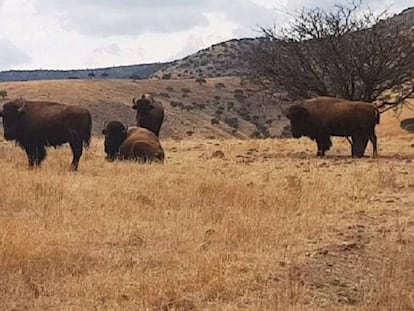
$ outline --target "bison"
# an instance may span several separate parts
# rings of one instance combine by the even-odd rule
[[[323,157],[325,153],[332,145],[330,136],[352,137],[352,149],[351,153],[352,157],[362,157],[364,153],[368,140],[370,140],[373,146],[373,157],[377,157],[377,137],[375,133],[375,127],[380,121],[380,115],[378,109],[371,104],[365,102],[349,101],[341,99],[329,97],[318,97],[304,101],[304,103],[292,105],[288,110],[287,117],[290,121],[292,136],[299,139],[302,136],[306,136],[317,142],[317,156]]]
[[[162,124],[164,120],[164,108],[160,101],[155,101],[153,97],[149,94],[143,94],[140,99],[133,98],[133,104],[132,109],[136,109],[136,123],[137,127],[145,128],[151,131],[157,136],[159,136],[160,129]]]
[[[69,142],[73,155],[73,159],[71,165],[71,170],[77,170],[80,158],[83,151],[83,147],[89,147],[91,137],[92,119],[90,112],[85,108],[78,106],[72,106],[56,102],[40,101],[31,101],[20,98],[4,104],[0,115],[3,119],[4,136],[6,140],[10,141],[15,140],[17,144],[23,148],[27,154],[29,167],[39,166],[46,156],[46,146],[51,146],[56,147]]]
[[[146,128],[138,127],[130,127],[128,128],[118,121],[110,121],[101,132],[105,135],[104,148],[107,155],[106,158],[109,161],[113,161],[117,158],[121,160],[132,160],[140,162],[164,162],[164,153],[157,136]]]

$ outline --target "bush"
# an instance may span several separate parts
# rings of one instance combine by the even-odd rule
[[[201,77],[200,77],[196,79],[195,78],[195,82],[199,83],[199,85],[206,84],[207,82],[207,80]]]
[[[217,119],[213,118],[210,120],[212,125],[217,125],[221,122]]]
[[[0,96],[3,100],[4,99],[8,96],[8,94],[6,90],[2,90],[1,92],[0,90]]]
[[[226,85],[224,83],[220,82],[218,83],[216,83],[215,87],[218,89],[226,88]]]
[[[175,101],[171,101],[170,104],[173,108],[174,107],[184,108],[184,106],[182,102]]]
[[[161,97],[170,98],[170,95],[168,93],[162,92],[159,94]]]
[[[171,79],[171,75],[172,76],[169,72],[168,74],[163,74],[162,77],[163,80],[167,80]]]
[[[136,74],[134,74],[130,76],[130,79],[135,80],[140,80],[143,79],[139,76],[141,75]]]
[[[174,88],[170,86],[167,86],[166,89],[167,91],[172,92],[174,91]]]
[[[239,121],[237,117],[228,117],[224,119],[224,122],[228,125],[234,128],[238,128],[239,126]]]

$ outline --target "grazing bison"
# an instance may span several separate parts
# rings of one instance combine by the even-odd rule
[[[164,119],[164,108],[160,101],[155,101],[153,97],[149,94],[145,94],[139,99],[133,98],[133,104],[132,109],[136,109],[136,123],[137,127],[145,128],[151,131],[157,136],[159,136],[160,129]]]
[[[362,157],[369,139],[373,146],[373,157],[377,157],[377,138],[375,132],[375,127],[380,121],[378,109],[369,103],[352,101],[329,97],[318,97],[307,100],[301,104],[296,104],[291,106],[288,111],[287,117],[290,121],[292,134],[293,138],[299,138],[302,136],[306,136],[317,142],[317,156],[324,156],[326,151],[333,145],[329,136],[338,136],[347,137],[351,136],[352,140],[352,156]]]
[[[154,161],[163,163],[164,159],[164,153],[157,136],[147,129],[140,127],[130,127],[127,129],[120,121],[110,121],[101,132],[105,135],[104,146],[107,160],[112,161],[117,158],[123,160],[133,160],[141,162],[150,162]]]
[[[85,108],[78,106],[71,106],[59,103],[43,101],[31,101],[20,98],[4,104],[0,115],[3,119],[4,136],[7,141],[15,140],[26,152],[28,159],[29,167],[39,166],[46,156],[46,146],[51,146],[56,147],[69,142],[73,154],[73,158],[70,169],[77,170],[79,161],[83,151],[83,146],[88,147],[90,142],[91,136],[92,119],[89,111]]]

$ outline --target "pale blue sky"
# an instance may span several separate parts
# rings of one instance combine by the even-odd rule
[[[311,7],[316,6],[326,7],[344,1],[316,0],[0,0],[0,70],[17,69],[62,69],[110,66],[164,61],[182,57],[215,43],[233,38],[256,36],[258,24],[262,26],[285,23],[291,13],[303,6]],[[366,0],[373,9],[389,8],[391,12],[398,13],[405,8],[414,5],[413,0]]]

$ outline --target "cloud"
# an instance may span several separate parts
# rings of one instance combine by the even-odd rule
[[[107,54],[116,55],[120,55],[121,48],[116,44],[114,43],[103,47],[97,48],[93,51],[93,53],[100,54]]]
[[[261,35],[257,31],[260,26],[282,25],[290,18],[295,9],[300,9],[303,5],[328,7],[339,0],[170,0],[4,0],[0,0],[0,25],[3,39],[0,48],[0,66],[5,69],[15,68],[24,69],[35,69],[39,68],[60,69],[100,67],[164,61],[180,58],[216,43],[233,38],[249,37]],[[389,5],[392,12],[399,13],[402,9],[413,5],[411,0],[365,0],[374,8],[382,8]]]
[[[149,32],[156,33],[169,33],[181,31],[197,26],[207,26],[207,21],[203,14],[202,6],[198,5],[197,1],[183,0],[174,1],[170,4],[160,0],[150,1],[137,1],[127,0],[113,1],[108,0],[98,1],[88,0],[84,1],[78,0],[69,1],[49,0],[34,0],[38,12],[48,12],[48,14],[58,14],[61,23],[65,30],[70,31],[76,31],[86,35],[103,37],[121,35],[136,35]]]
[[[31,61],[30,57],[23,51],[20,49],[9,40],[7,39],[0,38],[0,69],[6,69],[10,67],[11,66],[23,64],[28,63]]]

